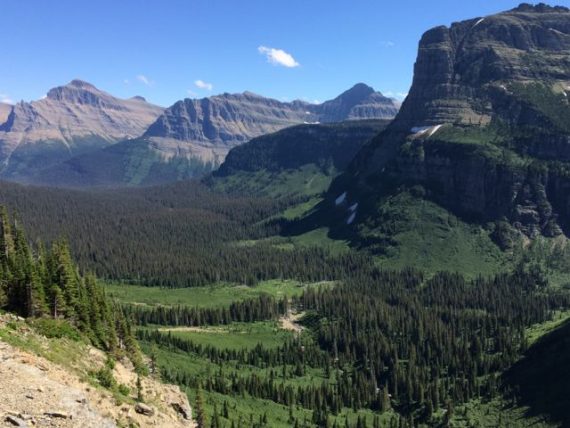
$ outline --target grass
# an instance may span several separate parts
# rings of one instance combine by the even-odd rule
[[[271,245],[276,248],[284,250],[294,250],[298,248],[319,247],[328,250],[332,255],[351,251],[348,241],[344,240],[329,238],[329,227],[323,227],[315,229],[299,235],[289,236],[276,236],[259,240],[244,240],[233,243],[238,246],[253,246],[263,242]]]
[[[88,364],[84,361],[85,354],[87,350],[87,346],[86,342],[76,338],[62,337],[54,337],[49,339],[36,332],[32,324],[22,321],[15,321],[10,323],[5,327],[0,326],[0,340],[5,342],[15,347],[43,357],[48,360],[67,368],[82,368],[84,372],[89,368]]]
[[[314,196],[322,193],[327,190],[335,175],[326,175],[316,165],[310,164],[296,169],[272,172],[263,169],[255,172],[249,172],[241,171],[225,177],[216,177],[213,182],[213,189],[217,191],[228,193],[239,193],[264,197],[270,197],[275,198],[296,195]]]
[[[288,338],[292,336],[292,333],[281,329],[277,322],[271,321],[265,322],[243,323],[233,323],[228,325],[212,327],[188,328],[181,327],[173,328],[158,328],[164,333],[168,333],[176,337],[193,341],[195,343],[205,346],[210,346],[222,349],[250,349],[260,344],[267,348],[275,348],[281,346]]]
[[[300,295],[305,287],[319,284],[308,284],[292,280],[268,280],[251,287],[243,285],[229,284],[217,284],[205,287],[179,288],[172,289],[168,288],[149,287],[116,283],[103,283],[108,295],[122,303],[130,303],[147,305],[151,306],[158,305],[172,306],[181,305],[204,308],[227,307],[233,302],[256,297],[262,294],[269,294],[277,298]]]
[[[268,294],[278,299],[285,297],[299,296],[305,288],[333,284],[327,281],[311,283],[305,283],[300,281],[290,280],[273,279],[260,282],[254,286],[219,283],[204,287],[174,288],[149,287],[111,282],[103,283],[108,296],[122,303],[153,306],[159,305],[166,306],[175,306],[179,305],[203,308],[216,308],[227,307],[233,302],[241,301],[257,297],[264,294]]]
[[[542,417],[528,417],[526,407],[518,407],[500,398],[496,398],[490,401],[473,400],[455,409],[455,413],[451,421],[451,427],[458,428],[469,428],[473,427],[486,428],[500,428],[504,427],[515,428],[525,428],[531,426],[537,428],[546,428],[556,426],[556,424],[550,424],[544,421]]]
[[[548,334],[564,324],[570,319],[570,311],[557,311],[554,315],[552,320],[544,323],[536,324],[530,327],[526,330],[526,334],[529,346],[531,346],[537,342],[540,338]]]
[[[481,274],[493,274],[503,270],[508,266],[508,260],[491,239],[488,232],[480,226],[467,224],[437,204],[412,195],[406,191],[383,200],[377,207],[374,217],[365,221],[359,230],[360,238],[373,239],[380,243],[371,249],[377,256],[378,263],[384,267],[397,269],[410,266],[432,273],[444,270],[461,272],[471,277]]]
[[[292,220],[300,218],[306,215],[316,207],[316,205],[322,201],[322,197],[313,197],[308,200],[299,204],[290,207],[285,210],[282,215],[285,219]]]

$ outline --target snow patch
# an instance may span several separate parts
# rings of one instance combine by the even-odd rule
[[[355,203],[349,207],[349,211],[354,212],[355,212],[358,207],[358,202]]]
[[[415,137],[418,137],[423,135],[427,133],[427,137],[431,136],[441,128],[442,124],[437,125],[433,126],[429,126],[415,127],[411,128],[411,132],[413,133]]]
[[[442,126],[441,124],[439,125],[437,125],[433,127],[430,131],[428,135],[428,137],[430,137],[436,133]]]
[[[356,216],[356,211],[354,212],[350,215],[346,221],[347,226],[348,225],[352,224]]]
[[[478,25],[484,21],[485,19],[486,18],[482,18],[480,19],[474,24],[472,28],[476,27]]]
[[[346,200],[347,192],[343,192],[342,194],[337,197],[335,201],[335,205],[337,206],[341,204]]]
[[[427,131],[430,127],[428,126],[415,126],[417,127],[412,127],[410,131],[415,134],[422,134]]]

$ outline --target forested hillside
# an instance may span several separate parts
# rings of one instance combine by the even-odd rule
[[[29,245],[23,229],[18,223],[10,220],[5,208],[3,206],[0,210],[0,308],[20,315],[27,318],[44,318],[63,319],[70,323],[70,328],[75,328],[95,345],[114,355],[127,354],[142,370],[142,362],[140,352],[131,331],[129,321],[123,314],[121,309],[113,304],[105,295],[104,289],[99,285],[93,275],[83,276],[73,261],[67,244],[62,241],[55,241],[47,250],[40,242],[35,249]]]

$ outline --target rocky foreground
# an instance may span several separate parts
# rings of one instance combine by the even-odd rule
[[[158,427],[195,427],[191,417],[191,410],[186,395],[176,386],[163,384],[149,376],[141,379],[144,403],[135,401],[137,376],[127,362],[116,362],[112,375],[121,384],[128,386],[132,393],[128,400],[118,400],[113,393],[99,386],[85,381],[85,370],[96,370],[104,366],[106,358],[103,352],[91,347],[85,347],[83,355],[72,359],[71,367],[67,363],[58,364],[34,353],[17,348],[6,341],[24,340],[30,347],[39,345],[40,351],[61,360],[61,356],[51,352],[48,339],[40,337],[27,327],[23,321],[9,315],[0,317],[0,392],[0,426],[13,427],[86,427],[101,428],[121,426]]]

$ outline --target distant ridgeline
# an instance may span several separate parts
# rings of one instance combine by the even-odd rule
[[[39,244],[37,249],[33,249],[29,246],[22,228],[17,222],[11,222],[4,207],[0,207],[0,308],[27,318],[51,318],[68,322],[71,328],[87,337],[92,344],[111,353],[116,354],[126,351],[135,365],[141,368],[140,353],[127,319],[106,297],[104,291],[97,283],[93,275],[82,276],[73,261],[67,244],[63,242],[55,242],[49,250]]]

